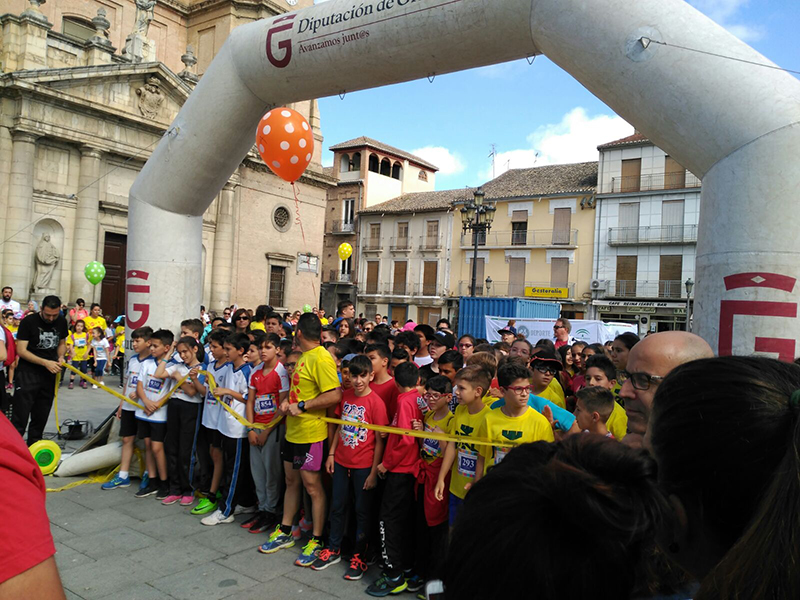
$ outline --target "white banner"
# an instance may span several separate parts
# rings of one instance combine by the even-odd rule
[[[572,329],[570,336],[578,340],[590,343],[604,343],[612,340],[617,336],[625,332],[638,333],[636,325],[627,323],[607,323],[597,320],[584,320],[570,319]],[[525,319],[517,318],[515,325],[518,333],[524,335],[532,344],[541,338],[554,339],[554,325],[557,319]],[[501,340],[497,332],[506,328],[509,320],[507,317],[500,317],[486,316],[486,339],[492,343]]]

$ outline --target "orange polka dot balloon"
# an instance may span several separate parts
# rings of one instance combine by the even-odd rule
[[[310,163],[313,152],[313,137],[310,126],[304,117],[295,110],[284,107],[279,107],[273,109],[264,115],[259,123],[256,139],[257,147],[262,158],[269,168],[278,176],[290,183],[295,182],[302,174]]]

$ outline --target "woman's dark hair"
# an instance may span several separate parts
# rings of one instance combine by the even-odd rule
[[[457,516],[443,572],[446,598],[508,599],[519,594],[520,590],[534,590],[537,600],[572,598],[597,598],[599,588],[605,598],[630,598],[635,590],[644,586],[647,561],[651,555],[654,535],[665,513],[666,503],[656,484],[656,463],[645,451],[633,449],[603,436],[585,434],[572,436],[559,443],[538,442],[517,447],[470,490]],[[535,556],[519,551],[520,539],[537,540]],[[474,552],[478,547],[491,548],[491,552]],[[486,573],[503,573],[502,577],[487,577]]]
[[[340,337],[343,339],[355,338],[356,330],[353,319],[347,318],[343,318],[336,324],[335,330]],[[343,322],[346,322],[348,326],[348,333],[344,335],[341,334],[340,330]]]
[[[240,308],[235,311],[231,319],[231,323],[236,331],[237,327],[237,323],[240,316],[245,316],[248,320],[252,322],[252,318],[246,308]],[[245,329],[245,330],[249,330],[249,324]]]
[[[184,336],[179,339],[177,343],[178,345],[181,344],[185,345],[191,350],[193,350],[199,362],[203,362],[205,355],[203,347],[193,336]]]
[[[538,348],[545,348],[550,350],[554,352],[556,350],[554,342],[552,340],[545,338],[540,338],[533,347]]]
[[[569,345],[564,345],[560,347],[557,350],[560,355],[562,364],[566,368],[567,363],[566,360],[566,354],[571,350],[571,346]]]
[[[800,481],[800,424],[798,402],[800,383],[800,366],[768,358],[731,356],[697,360],[675,368],[660,385],[655,396],[649,425],[652,447],[659,464],[659,483],[666,492],[698,506],[704,528],[717,544],[729,551],[703,581],[696,599],[746,599],[800,598]]]
[[[615,337],[614,341],[619,341],[629,350],[633,348],[640,340],[639,336],[631,332],[625,332]]]

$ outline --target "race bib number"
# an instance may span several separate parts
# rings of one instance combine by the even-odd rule
[[[128,385],[131,386],[136,386],[138,382],[138,374],[136,373],[131,373]]]
[[[254,410],[256,414],[265,415],[274,414],[276,411],[275,399],[274,394],[266,394],[255,397]]]
[[[431,458],[437,458],[440,454],[440,444],[438,440],[429,439],[425,438],[423,441],[422,452],[427,456]]]
[[[156,378],[152,378],[148,380],[147,387],[149,391],[157,393],[161,391],[163,387],[163,380]]]
[[[457,470],[460,475],[469,478],[473,478],[476,476],[477,460],[477,454],[476,454],[468,449],[459,449],[457,457],[458,462],[457,465]]]
[[[508,454],[509,450],[505,448],[496,448],[495,453],[495,459],[494,464],[496,465],[500,463],[506,456]]]
[[[75,347],[80,348],[86,347],[87,343],[85,338],[80,338],[82,339],[76,339],[74,343]]]
[[[216,405],[217,401],[217,400],[215,396],[210,392],[212,391],[208,391],[206,395],[206,404],[210,406]]]

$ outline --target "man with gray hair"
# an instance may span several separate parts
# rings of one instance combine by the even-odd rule
[[[712,349],[704,339],[694,334],[683,331],[667,331],[648,336],[630,350],[625,375],[627,376],[619,393],[620,398],[624,400],[626,413],[628,417],[627,434],[623,441],[627,445],[638,448],[642,447],[652,409],[653,401],[657,388],[670,371],[682,364],[703,358],[710,358],[714,356]]]
[[[571,345],[577,340],[570,336],[571,326],[569,319],[562,317],[557,320],[554,326],[555,348],[557,349],[566,345]]]

